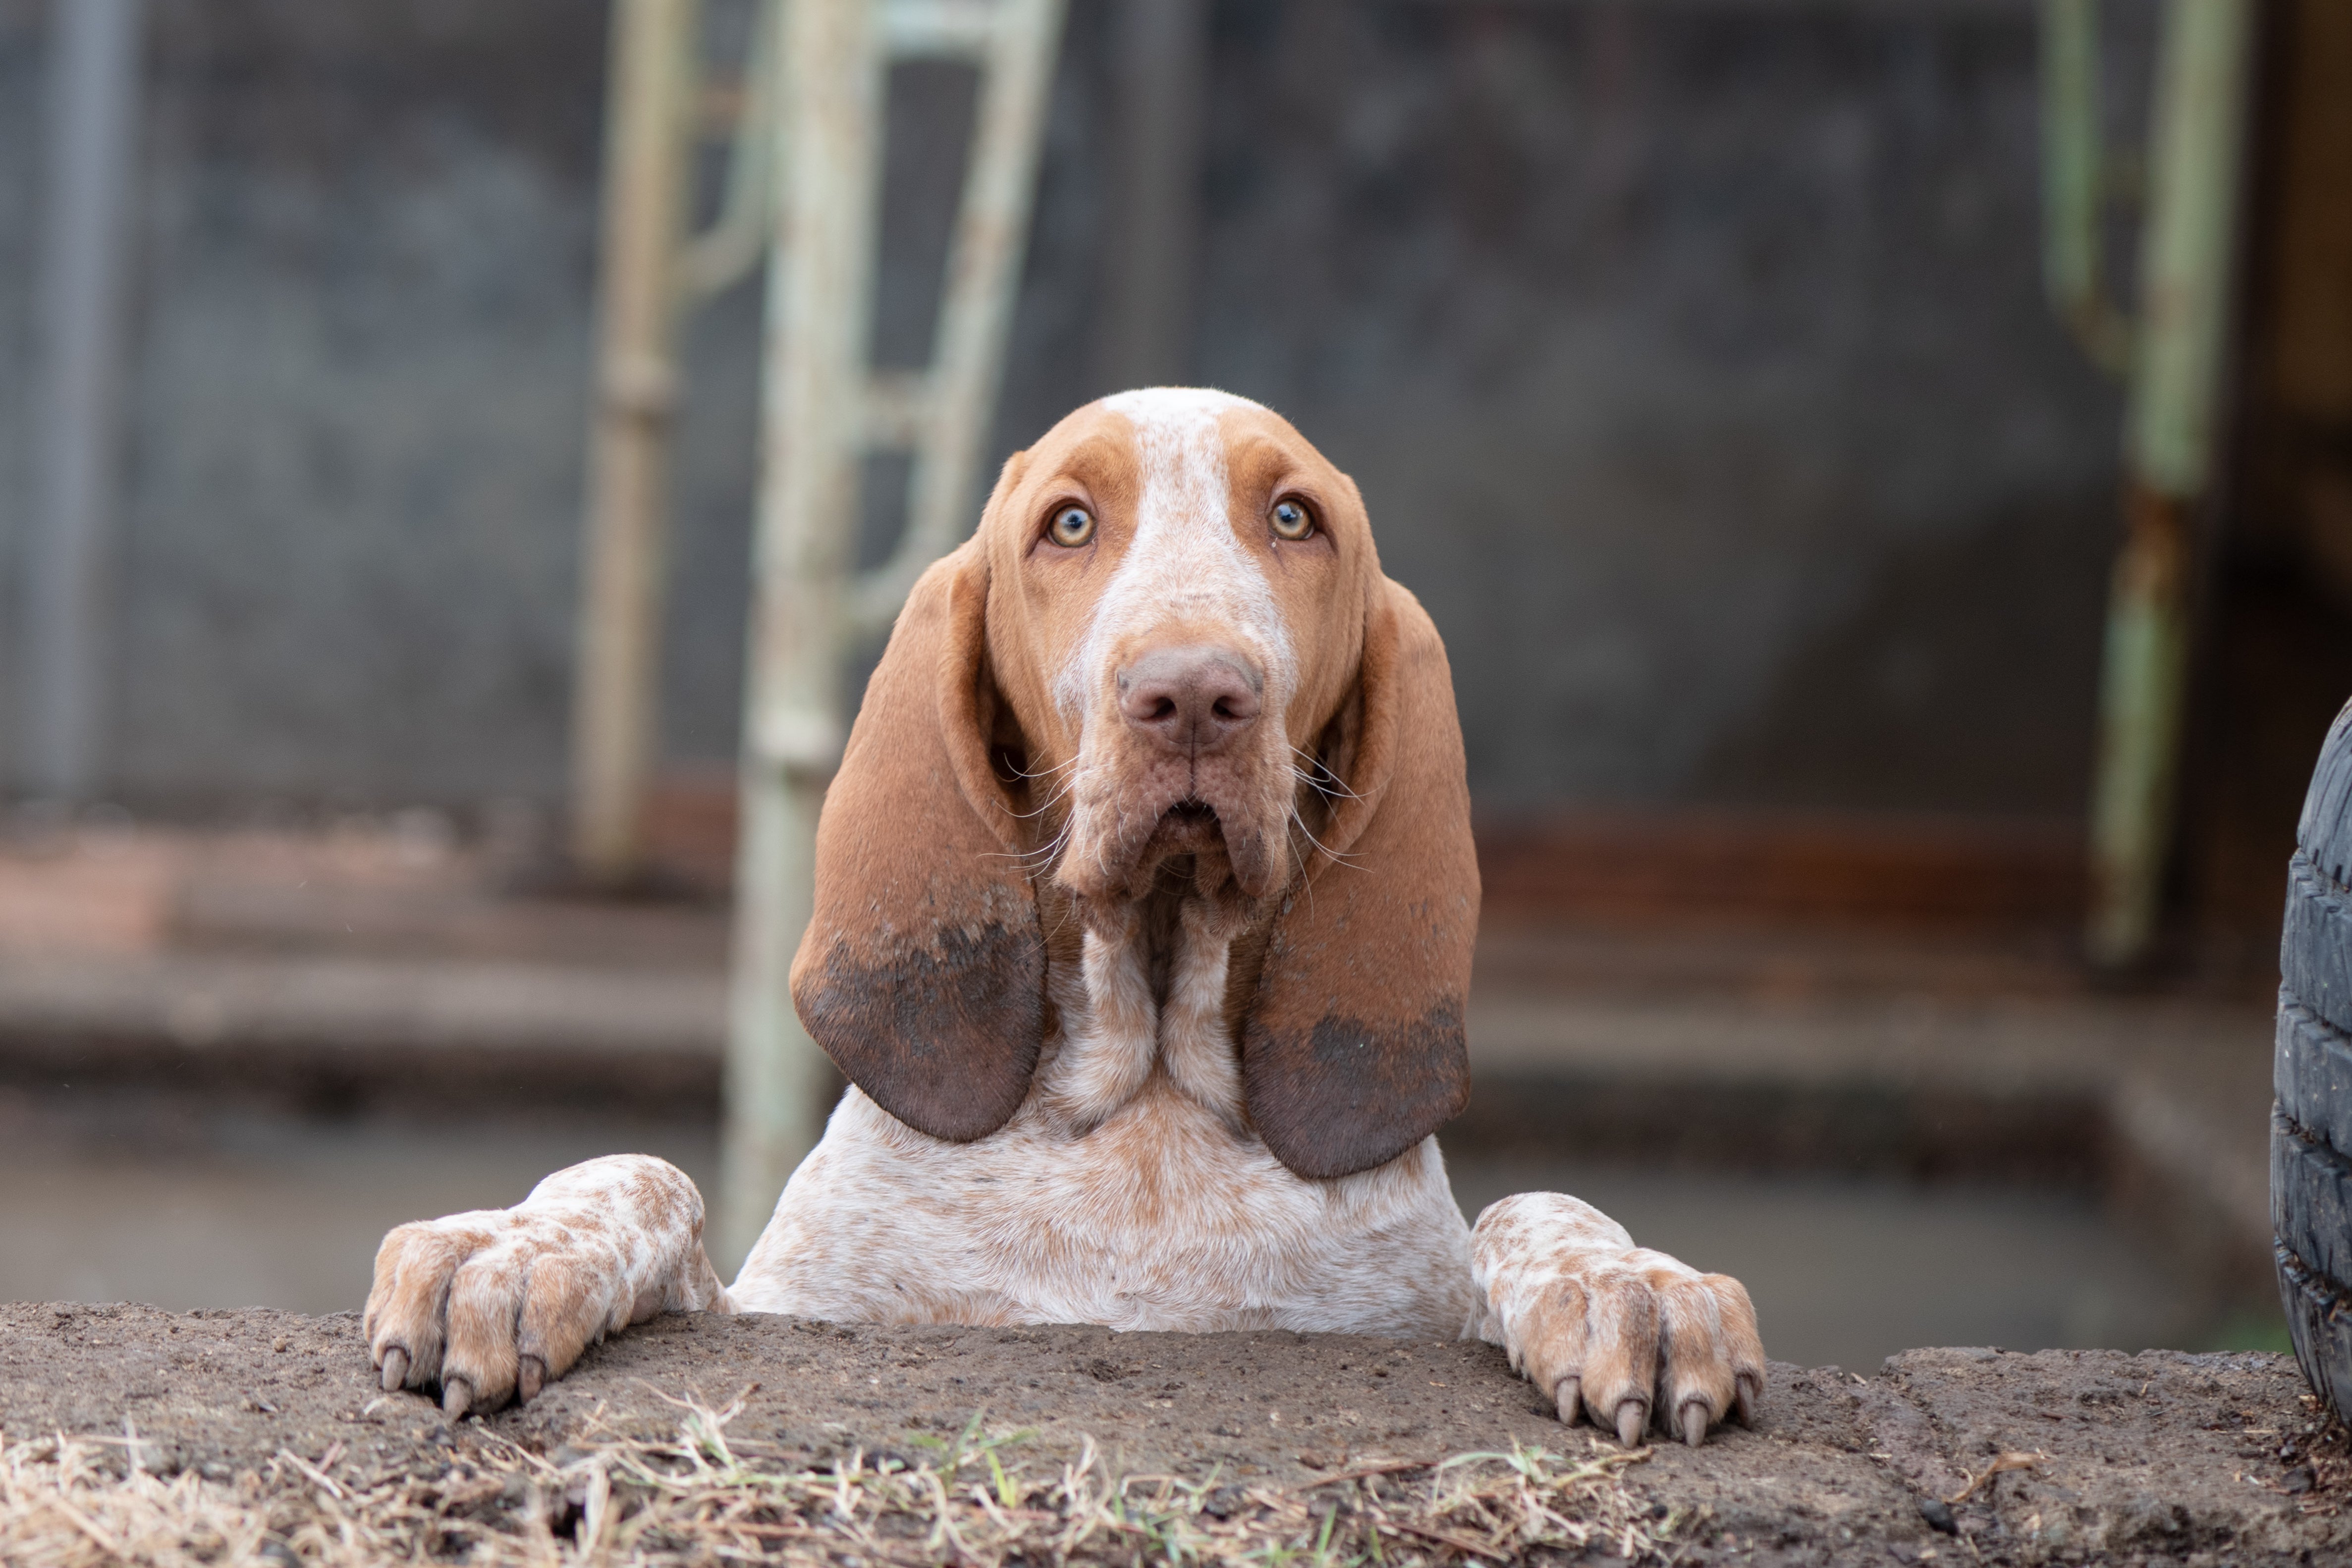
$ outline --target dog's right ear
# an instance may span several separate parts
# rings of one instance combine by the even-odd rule
[[[1006,1123],[1024,1100],[1043,1044],[1045,956],[1035,897],[1013,831],[1016,823],[987,759],[991,711],[984,636],[989,568],[978,538],[932,566],[916,583],[867,690],[823,809],[816,841],[814,912],[792,967],[791,990],[803,1026],[849,1080],[894,1117],[929,1135],[958,1142],[983,1137]]]

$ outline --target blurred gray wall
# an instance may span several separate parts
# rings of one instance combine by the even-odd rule
[[[1476,789],[1488,802],[1705,800],[2074,815],[2084,793],[2112,497],[2116,399],[2052,323],[2039,295],[2033,11],[2028,0],[1228,0],[1213,8],[1192,374],[1283,410],[1363,486],[1390,572],[1422,594],[1449,640]],[[114,793],[142,806],[196,810],[264,798],[381,802],[560,793],[569,683],[604,26],[582,0],[152,0],[128,509],[120,569]],[[755,395],[756,290],[740,287],[692,324],[667,683],[669,754],[722,760],[733,747]],[[1096,392],[1103,225],[1114,206],[1106,0],[1075,0],[999,438],[1008,451]],[[0,0],[0,573],[12,568],[25,499],[31,233],[46,5]],[[951,72],[901,74],[880,350],[904,360],[924,340],[938,163],[968,97]],[[14,741],[13,691],[0,698],[0,749]]]

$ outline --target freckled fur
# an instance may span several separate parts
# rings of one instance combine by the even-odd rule
[[[1355,487],[1267,410],[1224,394],[1159,388],[1083,409],[1008,465],[974,539],[924,576],[869,690],[819,831],[818,911],[793,971],[794,996],[854,1081],[731,1288],[721,1289],[701,1249],[701,1200],[683,1174],[646,1155],[598,1159],[547,1178],[520,1206],[398,1228],[384,1239],[366,1313],[372,1354],[412,1387],[455,1378],[482,1405],[562,1373],[593,1340],[661,1311],[763,1311],[878,1322],[1097,1322],[1129,1331],[1280,1328],[1488,1339],[1574,1419],[1725,1417],[1761,1391],[1762,1352],[1745,1290],[1643,1248],[1591,1207],[1557,1194],[1520,1194],[1464,1223],[1432,1134],[1463,1092],[1460,1019],[1478,904],[1459,737],[1443,649],[1417,602],[1381,574]],[[1172,758],[1140,743],[1118,711],[1118,671],[1141,649],[1190,641],[1236,650],[1265,684],[1260,720],[1233,757]],[[1264,509],[1282,493],[1309,496],[1328,537],[1287,549],[1264,533]],[[1217,840],[1150,852],[1162,811],[1189,794],[1216,810]],[[1095,510],[1098,537],[1083,551],[1040,542],[1038,518],[1066,502]],[[955,1142],[909,1124],[956,1123]],[[907,977],[931,988],[909,1012]]]

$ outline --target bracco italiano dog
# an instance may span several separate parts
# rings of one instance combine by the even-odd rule
[[[1163,388],[1081,408],[1005,465],[974,538],[922,576],[872,680],[822,814],[814,914],[791,974],[799,1015],[851,1083],[732,1287],[722,1287],[702,1249],[703,1202],[683,1173],[648,1155],[603,1157],[549,1176],[518,1207],[398,1227],[380,1249],[365,1324],[385,1389],[437,1385],[450,1412],[530,1398],[601,1336],[660,1312],[711,1310],[902,1323],[1092,1323],[1129,1330],[1286,1329],[1487,1339],[1559,1404],[1632,1443],[1650,1426],[1693,1442],[1760,1396],[1765,1362],[1744,1287],[1634,1245],[1623,1228],[1572,1197],[1521,1194],[1464,1223],[1433,1134],[1467,1096],[1464,1013],[1479,903],[1459,730],[1444,647],[1419,602],[1383,575],[1358,489],[1279,416],[1236,396]]]

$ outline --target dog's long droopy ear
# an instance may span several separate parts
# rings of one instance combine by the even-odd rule
[[[792,967],[791,990],[803,1025],[850,1081],[897,1119],[934,1137],[968,1142],[997,1130],[1024,1100],[1042,1047],[1045,963],[1037,908],[987,756],[989,707],[984,638],[987,569],[977,541],[932,566],[916,584],[871,681],[824,807],[816,841],[814,914]]]
[[[1353,741],[1343,762],[1348,789],[1305,884],[1294,887],[1276,925],[1242,1040],[1246,1103],[1259,1134],[1280,1162],[1301,1176],[1327,1179],[1372,1168],[1402,1154],[1462,1109],[1469,1093],[1465,1016],[1480,893],[1470,827],[1463,747],[1444,648],[1426,612],[1408,591],[1383,578],[1375,585],[1368,615]]]

